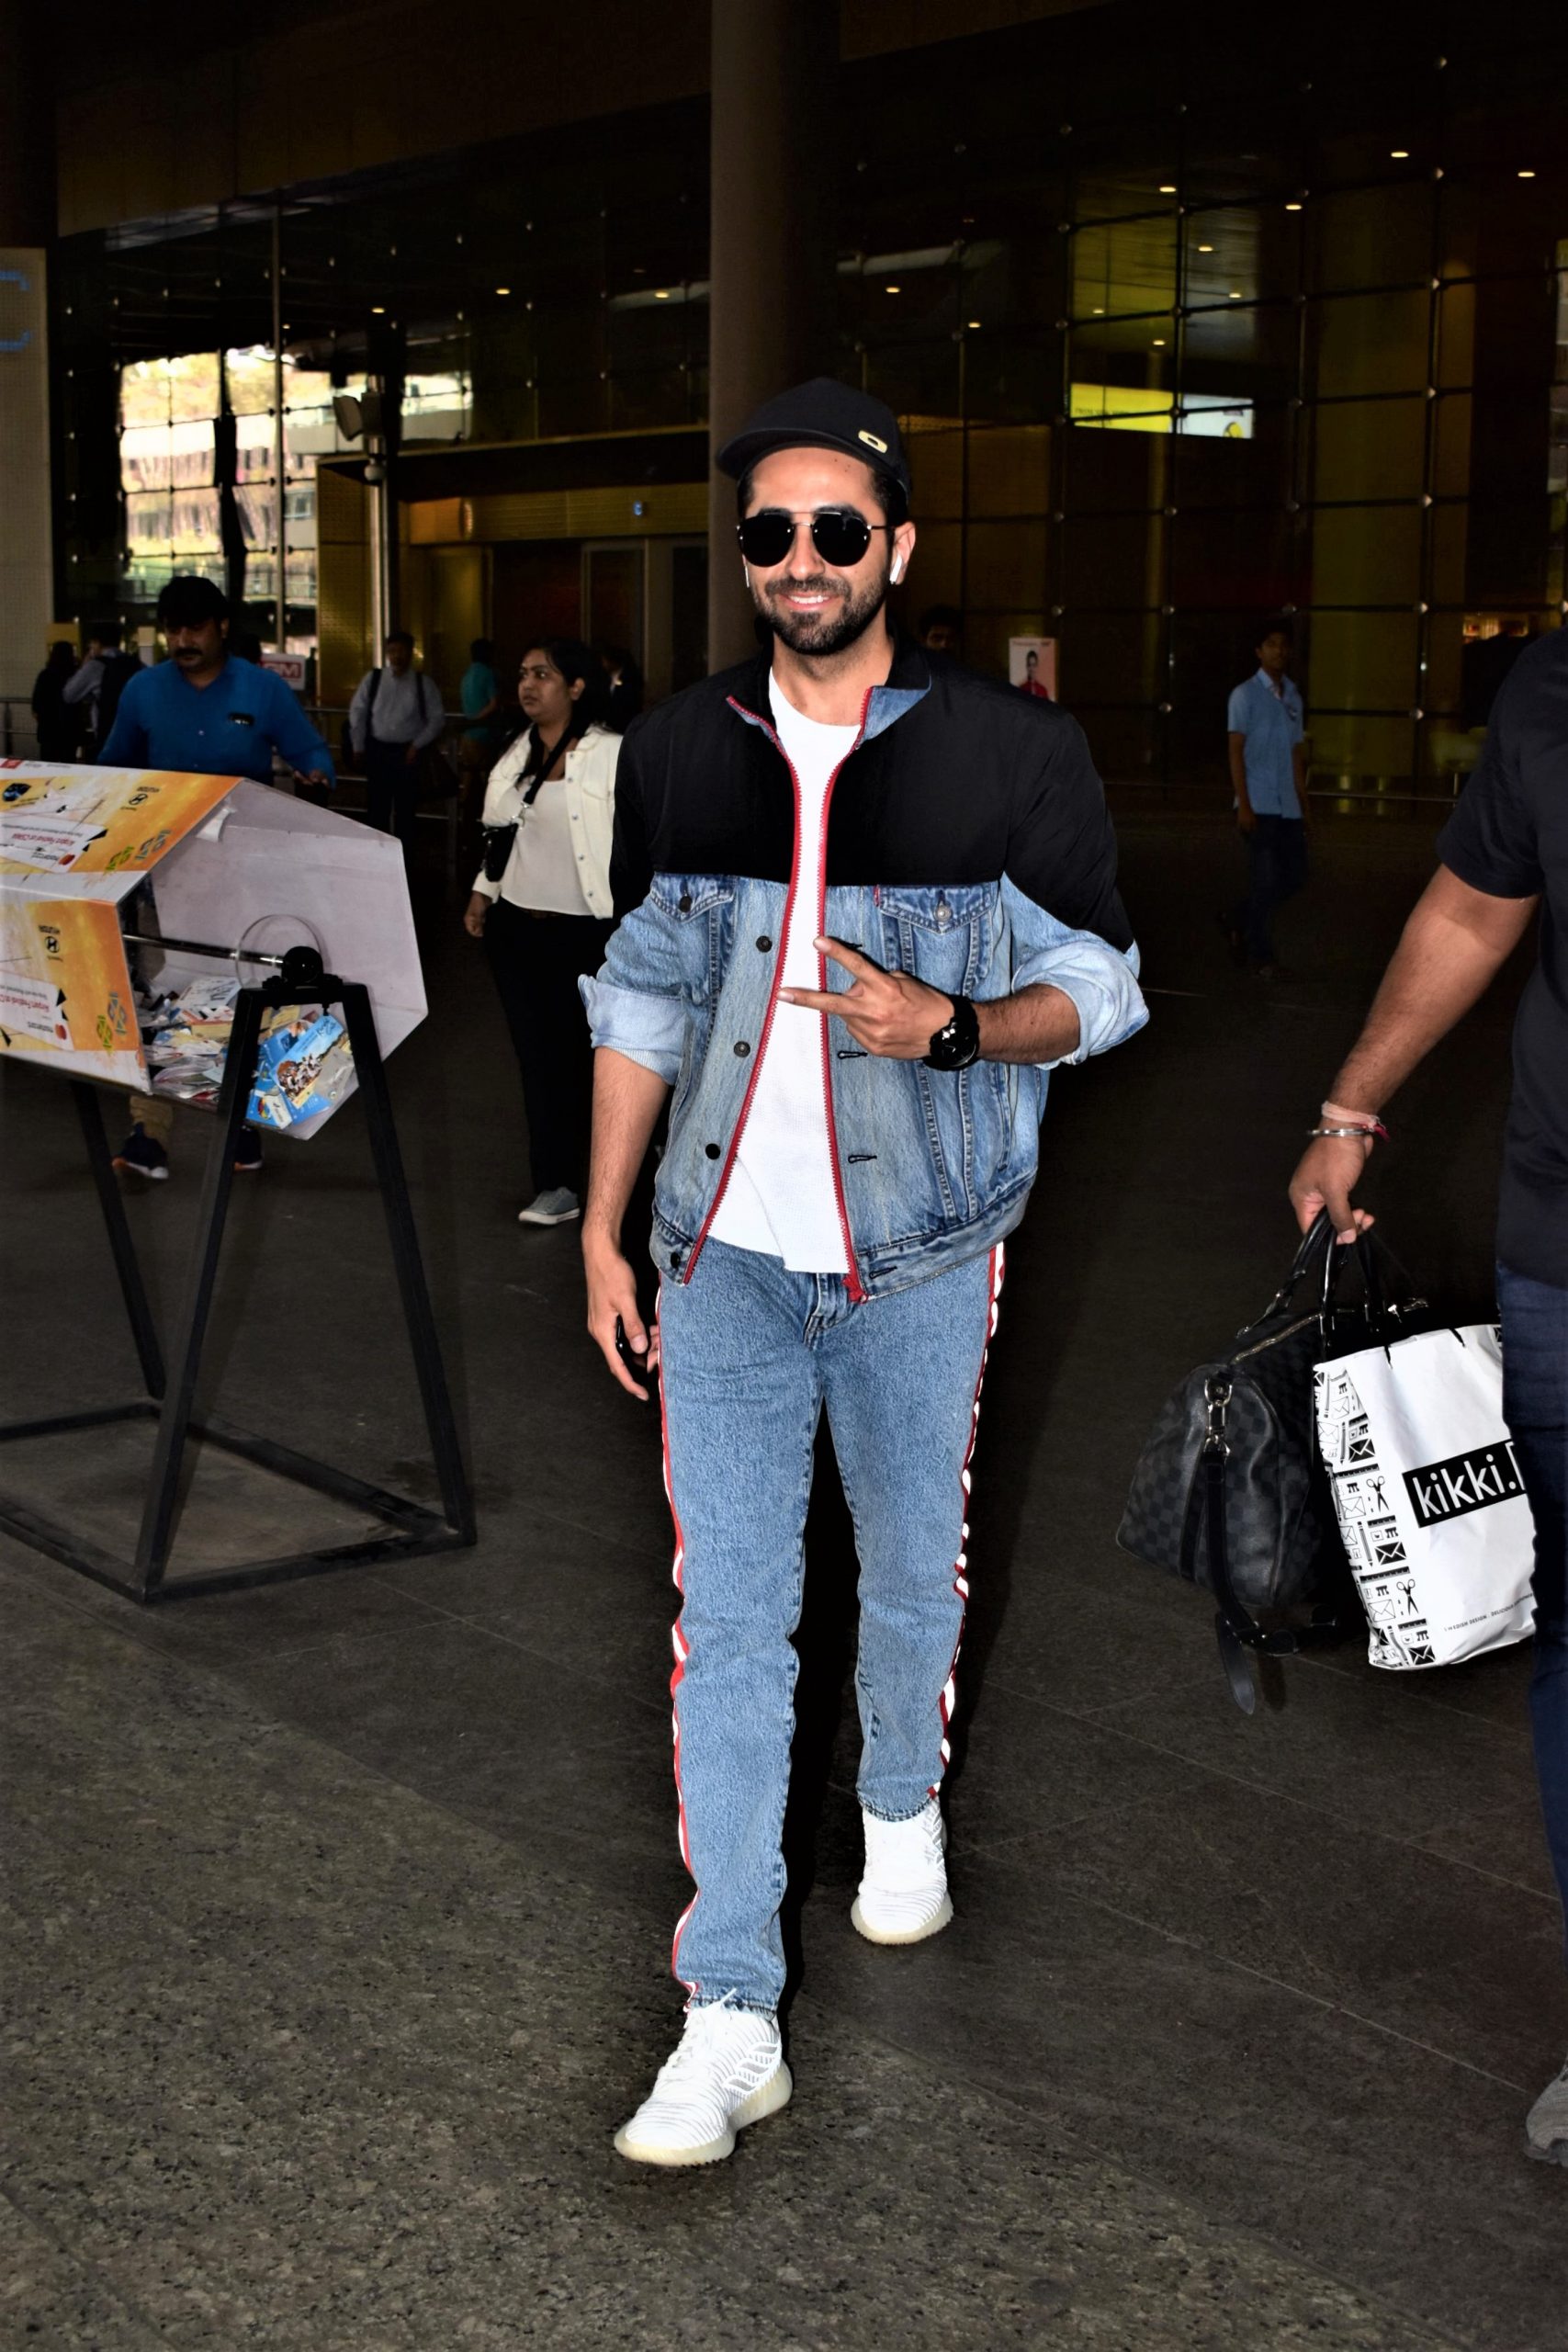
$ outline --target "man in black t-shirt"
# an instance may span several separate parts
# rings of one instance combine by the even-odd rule
[[[1504,1408],[1531,1505],[1536,1531],[1533,1716],[1538,1778],[1558,1886],[1568,1906],[1568,629],[1541,639],[1521,655],[1495,703],[1483,755],[1438,842],[1441,865],[1411,917],[1359,1038],[1337,1076],[1290,1193],[1303,1231],[1325,1206],[1345,1241],[1373,1222],[1350,1198],[1382,1131],[1379,1110],[1438,1041],[1477,1001],[1540,911],[1538,962],[1522,999],[1514,1035],[1514,1090],[1507,1125],[1497,1246],[1497,1278],[1504,1341]],[[1530,2154],[1568,2165],[1568,2065],[1532,2107],[1526,2128]]]

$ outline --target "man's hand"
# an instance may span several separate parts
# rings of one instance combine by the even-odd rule
[[[462,919],[465,931],[474,939],[483,938],[486,920],[492,901],[484,894],[475,890],[471,894]]]
[[[420,756],[421,748],[415,741],[412,741],[406,746],[405,756],[405,763],[412,766],[416,763]]]
[[[912,1060],[925,1057],[932,1037],[953,1015],[950,998],[904,974],[886,971],[853,947],[822,937],[814,946],[851,975],[852,985],[841,993],[786,988],[779,992],[785,1001],[841,1018],[856,1043],[875,1055]]]
[[[329,793],[333,788],[333,780],[325,771],[318,768],[306,772],[294,769],[295,779]]]
[[[1288,1190],[1301,1232],[1306,1233],[1325,1207],[1339,1242],[1349,1243],[1376,1222],[1371,1213],[1351,1207],[1351,1195],[1373,1148],[1354,1137],[1315,1137],[1300,1162]]]
[[[647,1356],[647,1370],[652,1374],[659,1364],[659,1335],[657,1324],[649,1334],[638,1311],[635,1273],[615,1238],[585,1225],[582,1242],[587,1290],[588,1328],[616,1380],[628,1393],[646,1402],[650,1392],[634,1378],[617,1347],[617,1324],[631,1352]]]
[[[1235,820],[1239,831],[1244,836],[1250,835],[1257,828],[1257,815],[1248,802],[1243,800],[1238,803],[1235,812]]]

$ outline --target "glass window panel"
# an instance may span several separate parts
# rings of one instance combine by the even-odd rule
[[[1312,603],[1348,606],[1413,604],[1418,600],[1423,509],[1415,504],[1409,507],[1372,507],[1316,510],[1312,516]]]
[[[1178,222],[1174,214],[1082,228],[1071,239],[1072,282],[1070,310],[1075,320],[1101,315],[1111,317],[1169,310],[1176,299]]]
[[[1424,481],[1427,403],[1423,397],[1388,401],[1337,402],[1321,405],[1307,413],[1310,422],[1313,496],[1320,502],[1418,496]]]
[[[1473,381],[1477,290],[1472,283],[1446,284],[1438,297],[1438,362],[1435,373],[1436,381],[1442,387],[1467,387]]]
[[[968,451],[968,505],[971,515],[1044,514],[1050,505],[1050,427],[1036,425],[979,429],[970,434]]]
[[[939,517],[961,517],[964,511],[964,435],[961,431],[906,432],[906,448],[910,466],[922,545],[932,523]],[[968,436],[971,463],[987,435],[982,429]]]
[[[1023,605],[1045,597],[1047,578],[1047,526],[1043,519],[1006,522],[971,522],[967,535],[966,569],[967,599],[973,605],[984,607]]]
[[[1315,389],[1320,395],[1424,390],[1428,379],[1428,329],[1432,297],[1427,290],[1320,298],[1309,309],[1308,322]]]
[[[168,360],[169,413],[172,423],[214,418],[220,413],[220,365],[218,353],[186,353]]]
[[[1469,485],[1473,408],[1472,397],[1463,392],[1450,392],[1440,397],[1437,404],[1433,488],[1438,495],[1463,496]]]
[[[1183,300],[1190,304],[1225,304],[1238,292],[1243,300],[1295,296],[1301,277],[1301,215],[1285,211],[1277,202],[1265,210],[1248,205],[1192,211],[1183,222]]]
[[[1293,419],[1282,404],[1253,407],[1246,417],[1251,431],[1244,435],[1180,433],[1174,447],[1170,500],[1184,514],[1193,508],[1271,507],[1282,511],[1292,494]]]
[[[1425,180],[1309,197],[1300,217],[1305,225],[1305,256],[1308,286],[1314,291],[1329,292],[1358,288],[1424,285],[1433,272],[1437,184]]]
[[[1071,611],[1109,608],[1141,609],[1164,601],[1163,526],[1159,517],[1147,514],[1069,516],[1059,528],[1061,599]]]
[[[171,545],[176,554],[219,553],[220,548],[219,495],[215,489],[175,491],[172,495]]]
[[[1189,311],[1183,328],[1183,362],[1186,378],[1194,387],[1282,399],[1296,392],[1300,329],[1295,303],[1231,301],[1222,296],[1220,306]]]
[[[1305,679],[1310,719],[1319,708],[1403,712],[1421,700],[1418,674],[1418,619],[1414,613],[1340,613],[1314,609],[1311,618]]]
[[[1345,776],[1356,788],[1364,788],[1381,778],[1404,783],[1411,774],[1415,728],[1408,716],[1378,717],[1358,712],[1309,714],[1309,768],[1315,786],[1332,783],[1337,776]]]
[[[1151,504],[1169,503],[1158,492],[1169,446],[1164,438],[1140,433],[1072,427],[1062,437],[1063,503],[1067,512],[1091,513],[1129,509],[1146,510]]]
[[[1296,520],[1278,508],[1252,511],[1210,511],[1198,515],[1182,509],[1171,527],[1170,598],[1179,617],[1188,616],[1190,607],[1220,608],[1233,606],[1250,616],[1291,600],[1292,552],[1297,537]]]

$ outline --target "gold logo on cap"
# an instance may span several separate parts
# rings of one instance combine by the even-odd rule
[[[863,427],[857,432],[857,439],[869,446],[880,454],[887,454],[888,443]]]

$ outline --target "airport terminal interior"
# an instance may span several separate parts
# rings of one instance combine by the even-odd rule
[[[656,1413],[616,1391],[584,1331],[579,1230],[519,1227],[528,1144],[501,1007],[461,920],[478,848],[471,805],[424,804],[408,877],[427,1013],[388,1062],[390,1096],[478,1522],[475,1545],[145,1606],[1,1533],[6,1879],[0,2342],[79,2352],[455,2352],[459,2346],[945,2352],[960,2343],[1109,2352],[1551,2352],[1563,2343],[1564,2173],[1523,2159],[1522,2114],[1568,2045],[1561,1923],[1530,1768],[1528,1643],[1421,1675],[1373,1671],[1365,1635],[1269,1665],[1254,1715],[1231,1703],[1206,1597],[1117,1548],[1126,1487],[1161,1400],[1267,1304],[1294,1248],[1286,1181],[1477,759],[1507,664],[1568,615],[1568,21],[1558,7],[1324,6],[1271,16],[1148,0],[736,0],[761,45],[725,69],[707,7],[262,5],[243,26],[87,0],[69,35],[0,0],[12,73],[0,118],[0,756],[36,757],[31,684],[49,649],[110,617],[150,662],[168,579],[205,575],[339,752],[352,692],[400,627],[458,731],[470,640],[492,639],[502,676],[547,632],[615,649],[657,706],[750,642],[711,428],[751,348],[790,348],[895,410],[909,449],[919,546],[897,617],[955,607],[967,664],[1002,678],[1039,647],[1106,783],[1152,1021],[1131,1045],[1053,1083],[1035,1194],[1010,1256],[974,1466],[971,1590],[948,1799],[954,1925],[903,1951],[857,1939],[853,1532],[825,1442],[809,1524],[784,1916],[794,2103],[720,2165],[669,2175],[622,2163],[610,2141],[681,2022],[669,1933],[686,1898],[670,1766],[671,1535]],[[433,1508],[439,1498],[362,1112],[357,1103],[235,1189],[203,1368],[203,1407]],[[70,1092],[31,1056],[0,1051],[0,1276],[15,1417],[67,1420],[133,1389],[137,1360]],[[1525,951],[1402,1095],[1374,1200],[1397,1256],[1454,1322],[1491,1317],[1498,1162]],[[1214,919],[1241,886],[1224,753],[1226,695],[1253,670],[1259,616],[1283,615],[1307,714],[1313,877],[1280,919],[1280,978],[1237,969]],[[359,1542],[365,1511],[202,1442],[182,1487],[175,1555],[231,1563]],[[0,1487],[112,1552],[134,1533],[152,1434],[131,1419],[0,1445]],[[212,1123],[179,1111],[174,1182],[123,1195],[161,1329],[186,1292]],[[738,219],[749,141],[780,156],[772,220]],[[761,278],[794,242],[791,345]],[[786,49],[828,42],[774,81],[755,70],[769,23]],[[336,807],[366,805],[349,756]]]

